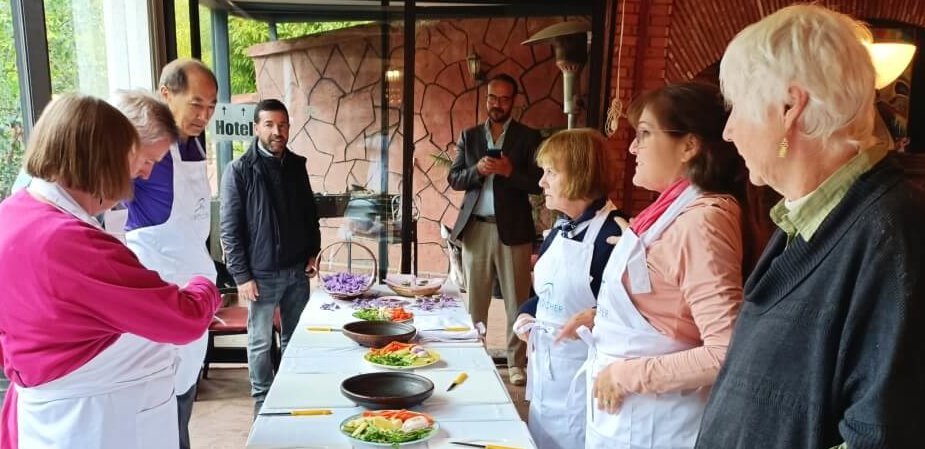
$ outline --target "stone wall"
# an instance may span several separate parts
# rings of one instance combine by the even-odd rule
[[[472,81],[465,58],[474,50],[481,59],[482,70],[488,77],[504,71],[520,81],[522,92],[515,101],[514,118],[536,128],[564,128],[567,120],[562,112],[561,74],[555,66],[551,45],[521,46],[531,34],[563,18],[525,19],[521,18],[422,21],[417,24],[414,102],[414,193],[419,212],[418,233],[419,271],[442,275],[449,269],[439,232],[439,222],[452,227],[462,201],[462,192],[451,191],[446,180],[448,168],[435,160],[435,154],[453,158],[456,153],[455,142],[462,130],[486,119],[484,100],[487,88]],[[279,98],[289,107],[291,124],[290,146],[293,151],[307,157],[312,186],[317,192],[344,193],[353,185],[380,192],[380,175],[387,162],[388,193],[400,193],[403,137],[401,130],[401,80],[387,85],[388,137],[382,138],[381,78],[383,53],[380,25],[366,25],[302,38],[258,44],[248,50],[256,65],[258,98]],[[408,73],[403,67],[402,27],[390,29],[389,67],[407,77]],[[323,241],[330,244],[342,238],[343,218],[323,219]],[[390,244],[389,262],[392,272],[399,267],[400,245]],[[584,71],[578,92],[586,92],[588,70]],[[376,252],[375,240],[358,240]]]

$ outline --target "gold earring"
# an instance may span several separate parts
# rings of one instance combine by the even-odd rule
[[[786,155],[790,147],[788,139],[785,136],[779,144],[778,149],[778,157],[783,159]]]

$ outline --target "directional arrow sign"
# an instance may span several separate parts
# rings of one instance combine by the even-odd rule
[[[232,141],[236,140],[249,141],[253,138],[254,134],[253,129],[253,115],[256,105],[252,103],[235,104],[227,103],[218,103],[209,126],[210,136],[217,141]]]

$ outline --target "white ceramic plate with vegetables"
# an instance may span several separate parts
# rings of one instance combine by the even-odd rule
[[[369,321],[382,321],[405,322],[411,321],[415,315],[401,306],[382,306],[378,307],[371,307],[361,308],[355,311],[352,315],[353,317]]]
[[[401,446],[419,443],[430,439],[435,436],[439,429],[439,425],[433,418],[426,414],[403,409],[401,410],[390,410],[368,411],[350,417],[343,421],[340,426],[341,432],[350,439],[360,442],[367,445],[396,448]]]
[[[436,351],[425,348],[419,345],[399,342],[393,342],[381,348],[376,348],[372,349],[365,354],[363,358],[372,365],[379,367],[393,369],[416,369],[432,365],[436,363],[440,360],[440,355]]]

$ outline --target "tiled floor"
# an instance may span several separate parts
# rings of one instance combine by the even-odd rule
[[[253,405],[249,395],[249,383],[245,365],[219,364],[210,368],[209,378],[201,381],[198,400],[195,404],[190,429],[193,449],[239,449],[244,447],[251,424]],[[503,301],[494,299],[490,308],[487,341],[490,353],[503,354],[506,324]],[[508,385],[508,390],[521,415],[525,418],[528,405],[524,400],[524,388]],[[507,379],[506,369],[501,369],[502,378]]]

